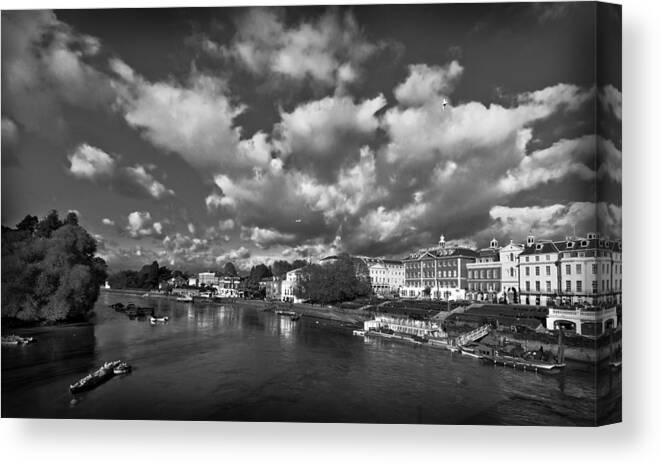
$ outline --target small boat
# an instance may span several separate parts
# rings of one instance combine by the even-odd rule
[[[165,323],[169,320],[168,316],[159,315],[155,315],[153,309],[152,309],[150,317],[150,323],[152,324],[161,323]]]
[[[120,362],[120,363],[116,365],[113,369],[113,374],[116,375],[127,374],[127,373],[131,372],[132,368],[130,365],[125,362]]]
[[[193,297],[190,295],[186,295],[184,296],[180,296],[176,298],[176,301],[181,302],[193,302]]]
[[[32,337],[21,337],[17,335],[12,334],[12,335],[3,336],[1,339],[1,343],[4,345],[23,345],[31,343],[36,340]]]
[[[129,365],[120,360],[107,362],[102,365],[98,370],[84,377],[77,382],[70,385],[70,392],[74,394],[90,390],[106,382],[115,375],[114,368],[121,366],[123,364],[127,366]]]
[[[118,312],[123,312],[125,308],[124,304],[120,302],[119,302],[109,305],[109,307]]]
[[[293,314],[295,315],[291,315],[291,321],[298,321],[301,317],[301,315],[299,314]]]
[[[353,332],[352,332],[354,336],[359,336],[364,337],[365,335],[365,331],[363,330],[353,330]]]

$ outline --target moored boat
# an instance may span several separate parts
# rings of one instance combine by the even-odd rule
[[[130,371],[130,366],[121,360],[116,360],[118,361],[107,362],[102,365],[98,370],[84,377],[77,382],[70,385],[70,392],[74,394],[90,390],[106,382],[115,375],[115,368],[119,367],[125,369],[127,365]]]
[[[36,340],[32,337],[21,337],[17,335],[12,334],[12,335],[3,336],[1,339],[1,343],[4,345],[23,345],[31,343]]]
[[[193,297],[190,295],[187,295],[183,296],[178,296],[176,299],[176,301],[181,302],[193,302]]]
[[[131,372],[132,369],[130,365],[129,365],[125,362],[120,362],[120,363],[116,365],[113,369],[113,374],[116,375],[126,374],[130,372]]]

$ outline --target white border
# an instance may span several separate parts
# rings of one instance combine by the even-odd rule
[[[523,463],[536,465],[583,464],[651,464],[661,458],[661,439],[657,419],[661,394],[658,337],[661,316],[659,271],[661,243],[659,156],[661,67],[658,58],[661,54],[661,31],[659,2],[625,0],[623,36],[624,112],[624,168],[625,352],[624,423],[599,429],[450,426],[237,423],[125,421],[57,421],[1,419],[0,424],[0,459],[5,465],[17,460],[22,463],[115,465],[120,462],[166,465],[258,463],[279,464],[335,464],[339,462],[379,464],[468,464],[509,465]],[[75,8],[136,6],[135,0],[51,1],[3,1],[2,9],[58,7]],[[274,4],[387,3],[370,1],[346,2],[242,1],[238,2],[142,0],[140,6],[166,6]]]

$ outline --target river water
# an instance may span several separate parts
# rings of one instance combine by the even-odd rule
[[[102,293],[95,307],[94,323],[27,330],[20,334],[36,336],[37,342],[23,347],[2,347],[2,417],[205,420],[336,422],[537,425],[593,425],[597,418],[604,423],[621,419],[621,372],[595,371],[584,365],[570,365],[565,375],[549,376],[494,366],[444,350],[374,338],[353,337],[351,329],[336,322],[303,318],[295,322],[241,303],[228,305],[179,303],[171,300]],[[72,400],[68,386],[106,361],[118,359],[129,361],[134,370]],[[170,316],[167,324],[150,325],[149,321],[132,320],[106,306],[118,301],[154,306],[157,313]],[[599,380],[599,391],[595,391],[595,380]]]

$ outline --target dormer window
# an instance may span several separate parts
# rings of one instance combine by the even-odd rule
[[[573,241],[568,241],[566,247],[569,248],[573,248],[575,244]]]
[[[605,241],[605,246],[606,248],[610,248],[611,243],[609,242],[611,241]]]
[[[543,244],[537,244],[536,246],[536,250],[541,250],[543,248]]]
[[[581,243],[581,247],[587,247],[589,243],[588,242],[587,240],[582,240]]]

